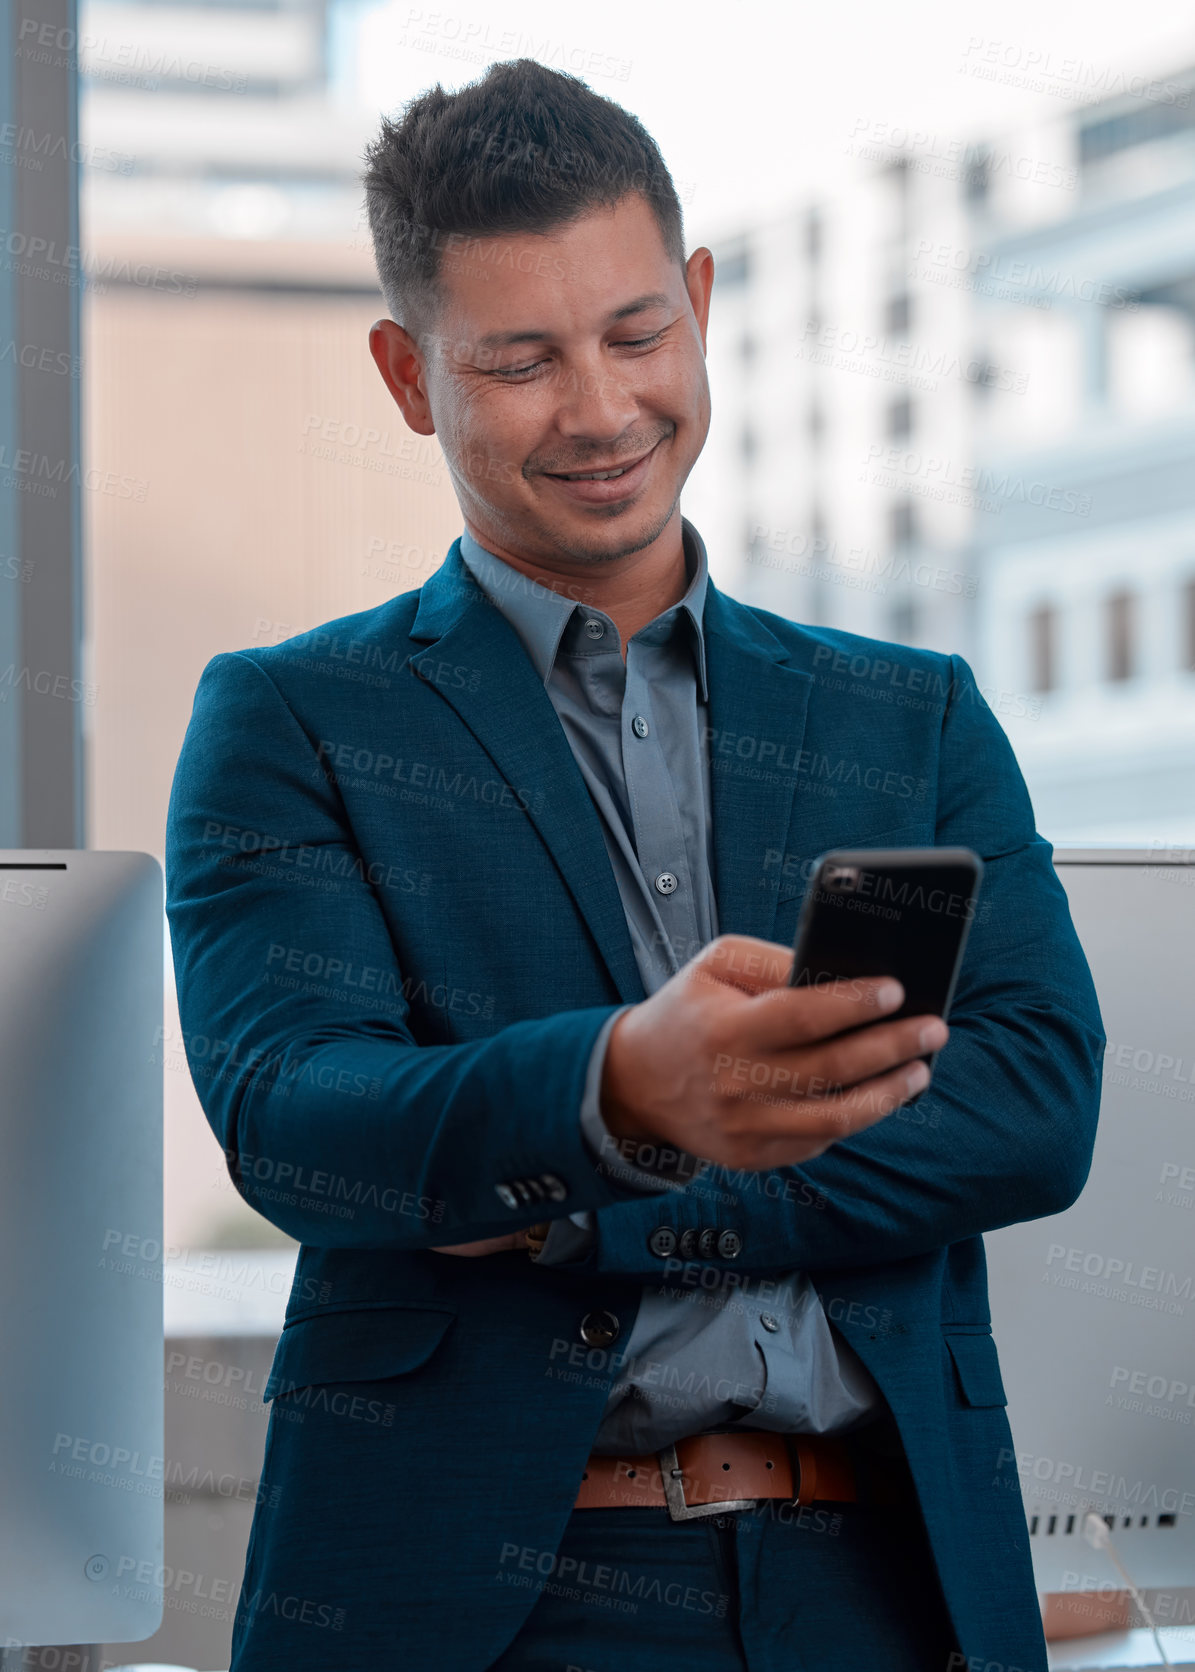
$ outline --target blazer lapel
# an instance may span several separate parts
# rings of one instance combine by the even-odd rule
[[[476,585],[459,554],[459,540],[453,543],[443,565],[424,583],[411,635],[436,648],[412,654],[407,664],[415,677],[422,662],[426,681],[450,704],[494,762],[503,779],[522,797],[529,817],[554,859],[595,940],[623,1002],[638,1002],[646,996],[596,809],[548,695],[515,630]],[[437,677],[437,664],[468,670],[463,682]]]
[[[435,648],[413,653],[406,665],[450,704],[525,803],[528,817],[551,853],[625,1003],[646,997],[596,810],[550,699],[513,628],[477,587],[460,556],[458,539],[441,566],[424,584],[410,636]],[[788,651],[745,606],[721,592],[708,580],[703,624],[708,674],[714,881],[720,930],[771,938],[779,895],[772,883],[789,831],[812,676],[783,663]],[[455,671],[451,678],[437,674],[444,666]]]
[[[813,675],[786,664],[787,649],[745,605],[718,591],[710,580],[704,616],[709,686],[710,761],[715,873],[714,880],[720,930],[771,939],[779,898],[778,879],[791,823]]]

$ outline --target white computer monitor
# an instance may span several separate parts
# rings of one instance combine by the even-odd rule
[[[162,871],[154,857],[137,852],[0,850],[0,1204],[0,1314],[5,1352],[0,1417],[0,1646],[143,1641],[162,1623],[163,1482],[162,1025],[166,943]]]
[[[1158,849],[1069,848],[1056,850],[1055,861],[1093,975],[1107,1036],[1099,1128],[1090,1176],[1078,1201],[1063,1213],[1002,1229],[986,1237],[993,1325],[1009,1400],[1008,1410],[1039,1592],[1124,1590],[1124,1579],[1109,1557],[1084,1539],[1081,1521],[1088,1508],[1111,1520],[1116,1550],[1140,1589],[1195,1585],[1195,864],[1191,853]]]

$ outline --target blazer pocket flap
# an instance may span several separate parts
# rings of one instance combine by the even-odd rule
[[[264,1403],[300,1387],[324,1382],[385,1379],[415,1370],[429,1359],[457,1314],[450,1309],[401,1306],[348,1308],[311,1316],[286,1325],[279,1340],[262,1397]]]
[[[946,1333],[944,1338],[952,1359],[963,1398],[972,1407],[1007,1405],[1007,1396],[1003,1385],[995,1341],[991,1333]]]

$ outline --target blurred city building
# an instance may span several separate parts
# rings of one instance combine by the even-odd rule
[[[1013,742],[1033,794],[1039,828],[1054,841],[1195,842],[1195,320],[1195,75],[1185,69],[1135,95],[1096,103],[987,145],[860,122],[851,143],[875,170],[832,202],[804,205],[719,246],[709,355],[716,411],[690,511],[719,545],[740,553],[738,595],[789,616],[966,656]],[[899,670],[861,685],[874,700],[900,701]]]

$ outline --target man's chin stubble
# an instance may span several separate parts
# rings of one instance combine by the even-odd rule
[[[661,536],[675,512],[679,499],[679,495],[659,521],[642,534],[619,543],[615,548],[598,550],[563,540],[552,531],[552,554],[566,558],[571,562],[595,566],[614,563],[649,546]],[[610,507],[598,507],[599,514],[603,512],[611,519],[626,508],[613,503]]]

